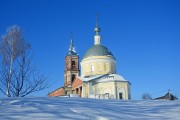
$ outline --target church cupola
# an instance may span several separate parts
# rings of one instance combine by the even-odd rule
[[[94,44],[96,45],[100,45],[101,43],[101,38],[100,34],[99,34],[101,30],[99,26],[98,25],[98,16],[96,19],[96,27],[94,29],[95,33],[96,33],[94,37]]]
[[[101,44],[101,37],[100,32],[101,30],[99,26],[98,25],[98,20],[96,17],[96,26],[94,30],[95,34],[94,37],[94,45],[87,50],[81,62],[81,77],[85,77],[92,76],[108,74],[116,73],[116,60],[112,53],[111,52],[108,48]]]

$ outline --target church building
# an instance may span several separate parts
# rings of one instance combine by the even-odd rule
[[[80,62],[80,65],[79,64],[79,57],[76,51],[75,52],[73,41],[71,37],[71,39],[69,51],[65,58],[65,62],[64,81],[64,86],[48,94],[48,96],[52,97],[53,96],[62,96],[67,95],[71,96],[75,95],[81,97],[87,98],[106,99],[124,99],[126,100],[131,99],[130,86],[131,85],[129,81],[125,79],[120,75],[116,73],[116,61],[115,57],[108,48],[101,44],[101,37],[100,32],[101,30],[96,20],[96,22],[94,39],[94,45],[88,49]],[[80,66],[81,70],[80,71],[79,67]]]

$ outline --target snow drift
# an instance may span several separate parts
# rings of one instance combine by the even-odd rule
[[[59,97],[53,98],[44,97],[40,98],[0,98],[0,120],[56,120],[110,120],[147,120],[180,120],[180,101],[173,101],[147,100],[149,101],[135,100],[124,101],[116,100],[100,100],[96,99],[74,98],[57,98]]]

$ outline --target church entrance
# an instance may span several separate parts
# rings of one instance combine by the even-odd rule
[[[121,99],[125,99],[125,90],[123,88],[119,88],[118,91],[118,99],[123,100]]]
[[[119,99],[123,99],[123,93],[119,93]]]

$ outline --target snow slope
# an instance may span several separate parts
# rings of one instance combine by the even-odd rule
[[[53,98],[43,97],[41,98],[0,98],[0,120],[69,120],[73,119],[80,120],[132,120],[180,120],[180,101],[157,101],[153,100],[149,101],[131,100],[127,101],[113,100],[99,100],[95,99],[73,98]]]

